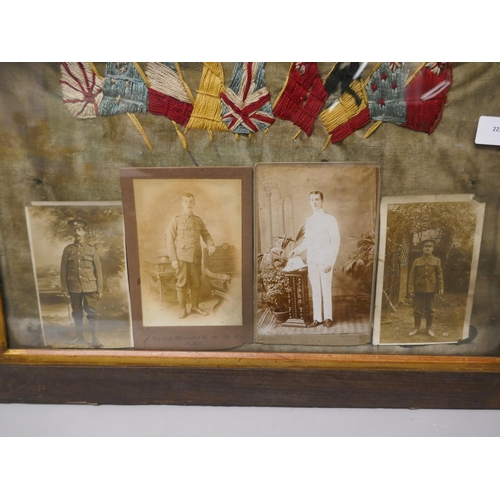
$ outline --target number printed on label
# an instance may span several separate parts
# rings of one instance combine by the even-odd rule
[[[490,116],[480,116],[476,133],[475,144],[500,146],[500,117]]]

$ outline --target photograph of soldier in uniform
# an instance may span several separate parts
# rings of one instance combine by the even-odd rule
[[[436,305],[436,294],[443,295],[444,289],[443,272],[441,266],[441,260],[433,255],[432,253],[436,245],[436,240],[432,239],[424,239],[421,244],[424,253],[414,261],[409,274],[408,291],[408,296],[413,302],[414,328],[408,335],[411,336],[421,334],[422,318],[425,318],[425,334],[431,337],[435,337],[432,326]]]
[[[377,224],[379,169],[377,164],[348,163],[276,164],[256,165],[256,253],[257,322],[256,341],[268,344],[326,345],[361,345],[371,342],[371,311]]]
[[[44,344],[51,347],[68,348],[120,348],[133,347],[125,254],[122,207],[120,203],[108,202],[102,204],[75,202],[69,204],[64,203],[48,204],[44,203],[34,204],[26,209],[29,235],[38,296]]]
[[[133,179],[137,231],[137,240],[141,281],[142,322],[144,327],[242,325],[242,308],[241,261],[242,239],[241,216],[241,179]]]
[[[418,344],[463,342],[469,337],[472,306],[484,212],[484,205],[473,200],[470,195],[442,195],[413,197],[383,198],[381,206],[381,228],[374,331],[374,344]]]
[[[205,243],[209,258],[216,251],[215,244],[202,219],[193,213],[195,202],[194,195],[190,193],[184,193],[181,197],[182,213],[173,217],[167,229],[167,253],[173,269],[176,271],[176,287],[179,310],[178,318],[183,319],[188,316],[186,305],[190,293],[191,305],[189,314],[198,314],[202,316],[209,316],[208,312],[202,309],[199,304],[200,296],[202,252],[201,241]]]
[[[91,336],[90,346],[99,348],[103,346],[98,337],[98,324],[99,311],[98,302],[103,296],[103,277],[99,254],[95,246],[88,243],[85,239],[87,222],[80,219],[69,219],[68,224],[74,236],[74,242],[65,247],[62,257],[60,274],[61,286],[64,297],[70,299],[71,311],[75,326],[75,339],[71,341],[72,345],[85,346],[86,342],[83,332],[83,318],[85,310],[89,324]]]

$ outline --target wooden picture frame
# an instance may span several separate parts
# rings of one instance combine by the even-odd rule
[[[500,409],[500,359],[496,357],[328,354],[261,352],[138,351],[34,349],[8,349],[5,321],[2,305],[0,339],[0,403],[85,404],[116,404],[125,405],[158,404],[189,405],[388,408],[493,409]]]

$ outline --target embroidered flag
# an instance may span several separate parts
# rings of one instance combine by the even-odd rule
[[[186,127],[186,131],[192,128],[208,130],[212,139],[212,130],[227,131],[227,125],[222,121],[221,112],[222,107],[220,95],[224,90],[224,77],[222,64],[215,62],[204,62],[200,85],[191,115]]]
[[[107,78],[102,78],[93,62],[85,63],[61,63],[61,83],[64,103],[72,115],[78,118],[93,118],[97,116],[105,116],[115,114],[126,113],[141,135],[149,149],[153,149],[145,132],[134,114],[127,109],[127,100],[122,98],[119,89],[124,87],[123,96],[128,97],[138,94],[144,95],[144,89],[146,90],[144,103],[147,99],[146,77],[137,63],[106,63]],[[142,80],[135,84],[135,92],[133,83],[125,76],[130,73],[130,64],[132,64],[136,75]],[[116,71],[122,75],[126,75],[122,78],[112,78],[108,75]],[[109,85],[114,87],[110,92]],[[107,85],[107,91],[103,89]]]
[[[230,131],[236,134],[249,134],[268,128],[275,120],[270,102],[270,96],[264,81],[264,62],[247,63],[237,62],[234,67],[230,84],[226,91],[220,94],[222,105],[222,120],[227,126]]]
[[[149,92],[148,109],[150,113],[163,116],[183,126],[187,125],[193,109],[193,98],[190,91],[182,77],[182,74],[177,63],[169,62],[148,62],[146,72],[149,82]]]
[[[101,82],[96,76],[88,63],[76,62],[65,62],[60,64],[61,70],[61,80],[60,80],[63,98],[63,102],[71,115],[79,119],[84,119],[95,118],[98,114],[99,105],[103,97]]]
[[[452,79],[452,68],[448,63],[421,63],[414,73],[406,80],[404,91],[404,101],[399,94],[397,100],[392,101],[385,111],[383,120],[379,117],[375,124],[365,133],[365,138],[369,137],[383,121],[389,121],[413,130],[432,133],[441,119],[446,98]],[[381,63],[378,69],[379,76],[384,65],[396,65],[401,63]],[[373,78],[367,86],[367,92],[369,95],[369,87],[378,85]],[[375,104],[369,111],[377,110]],[[372,119],[376,119],[372,112]],[[395,71],[401,71],[400,67]]]
[[[99,107],[99,116],[106,116],[130,113],[146,113],[148,92],[147,86],[143,78],[134,64],[129,62],[108,62],[106,65],[103,88],[103,98]]]
[[[291,65],[285,84],[273,106],[273,111],[275,116],[284,120],[288,120],[295,124],[309,136],[311,135],[314,123],[324,104],[328,96],[319,73],[317,63],[298,62]]]
[[[329,138],[323,149],[325,149],[329,142],[334,143],[340,142],[357,130],[363,127],[371,121],[367,98],[363,83],[360,78],[363,67],[359,67],[359,63],[347,63],[344,67],[342,63],[337,63],[325,81],[325,89],[331,93],[325,104],[325,108],[319,116],[329,134]]]
[[[358,105],[360,101],[358,96],[353,92],[350,86],[353,80],[360,76],[362,71],[366,65],[364,62],[361,68],[359,62],[339,62],[334,64],[331,71],[327,76],[324,83],[324,87],[329,96],[325,102],[323,109],[327,109],[329,107],[345,92],[350,93]]]
[[[402,63],[388,62],[384,62],[379,64],[374,71],[370,80],[366,87],[366,91],[371,118],[374,121],[386,121],[402,125],[406,120],[405,83],[404,67]]]
[[[407,109],[406,114],[406,122],[401,125],[413,130],[425,132],[429,134],[433,132],[441,120],[446,101],[446,97],[452,82],[452,68],[450,63],[427,63],[414,77],[407,85],[405,95]]]

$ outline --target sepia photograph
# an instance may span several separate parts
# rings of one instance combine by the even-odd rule
[[[63,348],[120,348],[133,347],[124,236],[123,214],[121,202],[73,202],[69,203],[34,203],[26,209],[26,214],[33,266],[37,290],[43,340],[46,347]]]
[[[139,326],[136,344],[148,348],[198,348],[242,343],[241,331],[248,328],[243,306],[244,280],[249,280],[251,294],[251,274],[244,278],[243,242],[246,241],[251,253],[251,234],[244,239],[243,209],[244,195],[242,174],[246,172],[247,180],[251,180],[251,169],[224,169],[210,168],[204,176],[201,169],[173,168],[165,169],[123,169],[124,198],[130,201],[125,210],[128,244],[130,248],[129,260],[131,269],[137,273],[139,286],[135,286],[135,281],[131,276],[133,308]],[[246,194],[250,203],[246,210],[251,209],[251,191]],[[252,226],[251,213],[248,221],[250,232]],[[209,336],[206,327],[213,327]]]
[[[257,315],[256,342],[271,344],[330,345],[362,345],[371,341],[372,306],[379,184],[379,164],[347,163],[324,163],[308,164],[257,164],[256,169],[256,206],[255,210]]]
[[[381,223],[374,334],[374,344],[407,344],[456,343],[468,339],[474,289],[476,278],[485,206],[473,200],[472,195],[441,195],[439,196],[393,197],[383,198],[381,206]]]

